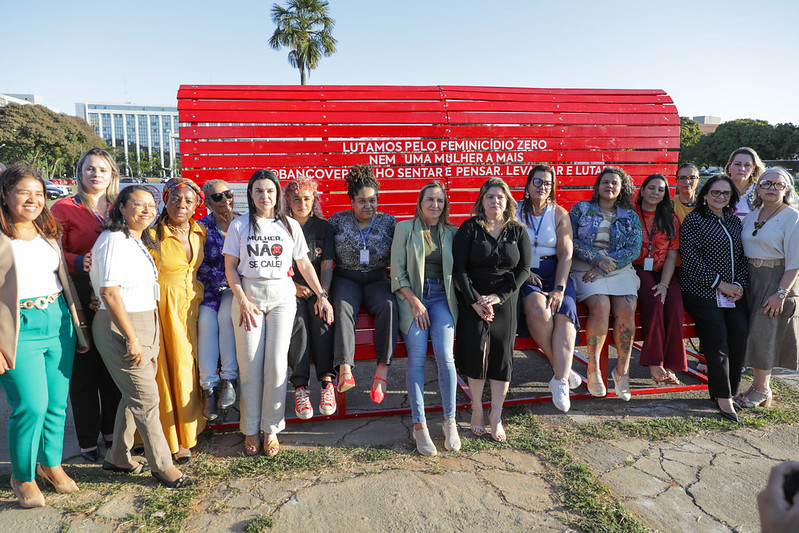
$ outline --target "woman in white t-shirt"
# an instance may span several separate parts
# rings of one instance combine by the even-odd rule
[[[238,305],[233,304],[232,315],[235,331],[241,393],[240,412],[240,429],[245,436],[244,445],[246,455],[256,455],[260,447],[260,432],[265,432],[264,449],[267,456],[273,456],[279,452],[277,433],[285,429],[285,407],[287,372],[287,354],[296,309],[295,288],[289,273],[293,261],[317,297],[315,312],[330,324],[334,318],[332,308],[308,257],[308,249],[299,222],[285,216],[279,179],[269,170],[258,170],[251,176],[247,188],[248,214],[236,219],[230,224],[223,249],[227,279]]]
[[[156,379],[159,350],[159,335],[157,301],[159,297],[158,272],[149,250],[158,248],[158,243],[147,229],[157,214],[157,204],[151,192],[145,186],[133,185],[122,190],[109,213],[104,232],[99,236],[92,249],[90,276],[93,288],[100,298],[101,304],[92,326],[93,337],[104,363],[121,393],[112,443],[102,464],[103,470],[139,475],[147,466],[132,460],[130,451],[134,443],[134,434],[137,429],[143,441],[145,454],[153,477],[166,488],[180,488],[192,485],[192,480],[175,467],[159,416],[159,395]]]

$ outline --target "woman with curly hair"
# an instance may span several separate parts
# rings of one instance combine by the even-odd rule
[[[517,326],[517,305],[519,289],[528,277],[532,254],[530,241],[525,228],[516,218],[517,205],[505,181],[499,178],[490,178],[482,186],[472,211],[473,216],[461,225],[453,240],[453,276],[458,292],[459,309],[456,333],[455,360],[458,371],[467,377],[472,395],[471,431],[478,436],[485,434],[482,399],[485,381],[489,380],[491,392],[491,407],[489,419],[491,437],[499,443],[507,439],[501,420],[502,409],[511,378],[513,350]]]
[[[296,291],[297,311],[289,352],[289,365],[293,368],[289,380],[295,388],[295,413],[301,420],[313,417],[313,409],[307,388],[310,376],[310,365],[313,360],[317,378],[321,386],[319,409],[321,414],[327,416],[334,414],[336,410],[336,394],[333,382],[335,375],[333,364],[333,330],[330,324],[314,313],[315,298],[313,292],[300,272],[295,267],[294,283]],[[289,216],[300,223],[308,249],[308,257],[313,266],[324,292],[329,292],[332,281],[335,254],[333,228],[324,218],[319,200],[316,180],[299,175],[285,186],[285,196]]]
[[[574,258],[571,277],[574,282],[578,301],[585,303],[589,310],[586,326],[588,353],[588,390],[594,396],[606,396],[606,389],[599,367],[599,360],[608,332],[610,312],[614,315],[614,339],[618,358],[616,367],[612,372],[616,395],[628,402],[632,396],[629,386],[629,365],[634,339],[636,306],[639,281],[631,262],[639,255],[642,239],[640,220],[632,205],[632,181],[628,174],[619,167],[607,166],[599,173],[594,185],[592,200],[579,202],[572,207],[570,214],[574,235]]]
[[[334,342],[334,366],[339,370],[338,391],[343,393],[356,385],[351,371],[354,365],[355,339],[355,326],[359,310],[362,306],[375,318],[375,349],[377,357],[377,366],[369,395],[374,403],[379,403],[383,401],[386,390],[386,378],[393,354],[398,332],[398,313],[395,299],[391,289],[389,269],[392,241],[397,220],[392,215],[378,211],[379,184],[370,165],[357,165],[351,168],[346,178],[347,190],[353,209],[333,214],[328,221],[333,226],[335,243],[335,266],[332,293],[336,319]]]

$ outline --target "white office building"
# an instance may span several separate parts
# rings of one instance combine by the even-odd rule
[[[97,134],[113,147],[124,147],[126,161],[141,160],[143,150],[151,161],[157,155],[170,177],[179,173],[172,161],[178,157],[178,114],[177,107],[135,105],[131,104],[76,103],[76,115],[84,119],[92,126]]]

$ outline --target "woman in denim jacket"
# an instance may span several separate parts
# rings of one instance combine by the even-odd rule
[[[589,360],[588,367],[588,389],[593,396],[605,396],[606,390],[599,368],[599,359],[608,331],[610,311],[614,313],[614,340],[618,356],[616,368],[612,372],[616,394],[627,402],[631,397],[628,372],[635,327],[635,313],[639,280],[630,263],[640,254],[642,232],[639,218],[632,206],[632,183],[630,177],[619,167],[605,167],[598,176],[594,186],[592,200],[575,203],[570,212],[574,235],[574,257],[571,276],[575,286],[578,301],[585,303],[589,310],[586,328]]]

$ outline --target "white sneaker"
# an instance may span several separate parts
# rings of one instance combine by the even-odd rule
[[[631,392],[629,384],[629,373],[622,376],[620,376],[617,372],[615,368],[612,372],[612,376],[614,380],[614,388],[617,396],[625,401],[629,401],[631,398]]]
[[[295,410],[296,416],[304,420],[311,418],[313,415],[313,410],[308,391],[305,387],[299,387],[294,390]]]
[[[549,381],[549,386],[552,396],[552,401],[556,408],[564,412],[568,412],[570,408],[569,385],[568,379],[559,380],[554,377]]]
[[[575,389],[582,385],[582,378],[575,371],[571,370],[568,377],[568,385],[570,389]]]

